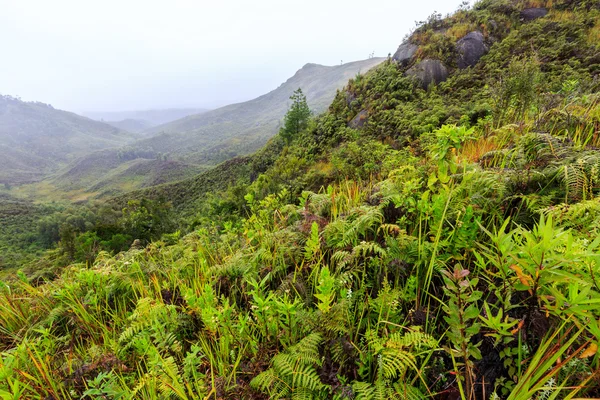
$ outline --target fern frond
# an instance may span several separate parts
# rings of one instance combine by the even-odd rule
[[[416,357],[411,353],[400,349],[388,348],[383,351],[381,359],[381,365],[385,377],[389,379],[391,378],[395,378],[409,368],[416,370],[418,369],[416,365]]]
[[[366,382],[356,382],[352,384],[352,388],[354,393],[354,399],[359,400],[372,400],[376,398],[375,395],[376,390],[372,385]]]
[[[295,345],[280,353],[273,357],[270,368],[257,376],[251,381],[251,386],[261,391],[269,394],[271,398],[284,398],[292,396],[292,398],[313,398],[315,394],[326,390],[326,386],[321,382],[315,366],[321,365],[321,360],[319,354],[319,347],[323,340],[320,334],[314,333],[305,337]]]

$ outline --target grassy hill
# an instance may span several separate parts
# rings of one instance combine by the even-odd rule
[[[0,96],[0,183],[17,184],[37,180],[78,157],[95,151],[124,145],[133,141],[134,137],[130,134],[106,124],[88,119],[69,112],[57,110],[47,104],[26,102],[7,96]]]
[[[418,26],[394,57],[364,75],[354,77],[335,97],[328,109],[288,142],[277,136],[255,154],[230,160],[190,180],[150,188],[114,201],[126,207],[115,224],[78,233],[67,223],[58,253],[73,264],[45,280],[22,274],[0,287],[0,365],[8,398],[73,398],[98,397],[202,399],[549,399],[598,398],[600,394],[600,285],[600,135],[600,6],[597,1],[483,0],[444,19],[435,14]],[[115,256],[102,236],[119,226],[131,235],[154,233]],[[168,233],[168,204],[148,200],[170,199],[181,226],[193,226],[185,236],[180,232],[161,235],[159,225]]]

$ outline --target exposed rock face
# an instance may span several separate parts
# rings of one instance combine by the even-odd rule
[[[483,34],[477,30],[469,33],[457,42],[457,49],[459,56],[457,62],[458,67],[462,69],[475,65],[479,60],[488,50],[488,49],[485,43]]]
[[[417,45],[410,43],[406,42],[401,44],[396,52],[392,58],[402,66],[407,66],[410,62],[418,49]]]
[[[366,110],[362,110],[349,122],[348,126],[355,129],[361,128],[366,123],[367,119],[367,115],[368,115]]]
[[[356,99],[356,96],[352,93],[350,91],[346,91],[345,94],[346,103],[349,107],[350,106],[352,102]]]
[[[447,69],[440,60],[426,59],[409,69],[406,73],[409,76],[413,76],[421,81],[423,88],[427,88],[431,83],[437,84],[446,80],[449,74]]]
[[[548,13],[548,9],[544,8],[527,8],[529,9],[524,9],[520,14],[522,20],[525,21],[532,21],[539,18],[546,16]]]

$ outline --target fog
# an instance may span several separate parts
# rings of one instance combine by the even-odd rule
[[[307,0],[303,1],[261,0],[250,1],[238,0],[205,1],[179,0],[114,0],[94,1],[68,0],[0,0],[0,48],[2,52],[0,66],[0,94],[19,96],[24,100],[49,103],[58,108],[79,112],[92,111],[114,111],[159,108],[188,107],[212,108],[253,98],[275,88],[308,62],[331,65],[368,58],[370,54],[385,56],[395,51],[405,35],[413,29],[416,21],[426,19],[434,10],[445,14],[455,10],[461,1],[435,0],[408,1],[388,0],[354,1]]]

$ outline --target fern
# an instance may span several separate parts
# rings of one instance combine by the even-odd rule
[[[373,257],[384,258],[387,254],[386,250],[378,244],[374,242],[365,242],[363,241],[354,247],[352,251],[353,258],[362,258]]]
[[[145,354],[144,348],[150,343],[163,352],[180,352],[182,347],[179,341],[173,332],[177,325],[177,312],[175,306],[162,304],[149,298],[143,298],[138,301],[136,309],[129,319],[131,325],[123,331],[119,337],[120,353],[124,355],[131,349],[135,349],[138,354]]]
[[[376,361],[376,379],[374,387],[360,385],[356,387],[364,398],[372,399],[389,398],[404,398],[393,390],[393,383],[397,378],[402,382],[407,382],[406,375],[410,370],[420,376],[420,369],[417,364],[419,355],[423,352],[432,351],[437,345],[437,341],[431,336],[418,330],[412,330],[405,333],[397,332],[391,334],[387,337],[381,337],[373,330],[368,330],[365,335],[366,343],[366,349]]]
[[[312,192],[303,192],[303,196],[306,200],[304,204],[305,209],[314,214],[324,217],[329,216],[332,202],[331,199],[331,195],[327,193],[321,193],[317,194]]]
[[[567,155],[569,150],[560,140],[549,134],[532,132],[525,135],[521,138],[520,144],[524,154],[525,160],[529,163],[534,163],[538,165],[544,165],[553,160],[563,159]]]
[[[542,211],[544,215],[551,216],[557,223],[566,228],[571,228],[586,229],[591,233],[599,229],[600,227],[600,198],[594,198],[594,199],[572,204],[561,204],[559,205],[546,207]]]
[[[374,207],[362,206],[352,210],[349,216],[345,219],[339,219],[331,223],[325,228],[324,235],[327,242],[331,247],[339,249],[357,245],[362,240],[367,239],[368,234],[375,234],[383,222],[383,213],[380,207]]]
[[[319,347],[323,340],[320,334],[314,333],[307,336],[295,345],[273,357],[270,368],[257,376],[251,381],[251,386],[267,394],[273,399],[291,398],[296,399],[307,399],[322,398],[327,392],[327,386],[322,383],[317,372],[316,367],[321,365],[321,360],[319,354]]]
[[[600,155],[594,153],[590,154],[586,154],[578,158],[573,162],[559,166],[556,170],[555,174],[558,179],[563,183],[565,192],[565,203],[589,200],[593,198],[598,188],[600,180]]]
[[[366,382],[356,382],[352,385],[353,395],[355,400],[386,400],[390,399],[407,400],[423,400],[427,398],[420,390],[405,383],[398,382],[388,388],[384,385],[382,380],[378,380],[374,385]]]

